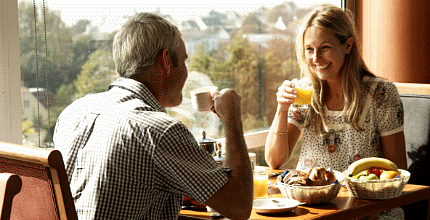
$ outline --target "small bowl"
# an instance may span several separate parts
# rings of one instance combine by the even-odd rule
[[[400,196],[402,193],[403,189],[407,183],[410,177],[410,173],[405,170],[399,169],[400,173],[400,177],[392,178],[394,179],[378,180],[360,180],[354,179],[350,177],[345,178],[344,182],[348,191],[351,196],[356,198],[365,199],[381,200],[393,198]]]
[[[292,199],[296,200],[307,205],[327,203],[336,198],[338,194],[341,187],[341,183],[344,179],[344,175],[337,171],[333,171],[337,179],[338,180],[329,185],[319,186],[295,186],[286,184],[282,182],[282,177],[278,176],[277,180],[276,185],[280,190],[282,194],[285,198]]]

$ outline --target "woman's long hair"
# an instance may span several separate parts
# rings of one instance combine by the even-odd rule
[[[304,46],[304,36],[307,28],[314,26],[326,29],[335,35],[342,45],[345,43],[349,37],[353,37],[354,41],[350,53],[346,54],[343,66],[340,68],[344,100],[344,108],[342,113],[346,118],[347,122],[351,124],[354,129],[361,131],[363,129],[359,127],[358,123],[362,107],[362,95],[369,90],[363,81],[363,76],[371,76],[375,77],[368,69],[362,59],[360,52],[360,46],[355,29],[355,26],[352,13],[349,10],[346,14],[341,8],[331,5],[321,5],[315,9],[306,16],[297,36],[296,45],[297,58],[301,69],[301,74],[311,78],[313,85],[312,103],[308,110],[305,122],[305,126],[315,129],[316,133],[321,134],[328,129],[324,118],[327,90],[326,82],[320,79],[306,62]]]

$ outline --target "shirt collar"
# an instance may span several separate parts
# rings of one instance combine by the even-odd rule
[[[145,85],[135,80],[127,78],[121,77],[118,78],[118,79],[113,82],[109,85],[107,90],[109,90],[115,87],[118,87],[122,89],[128,90],[136,94],[139,98],[152,107],[157,111],[165,112],[164,108],[163,108],[159,102],[154,96],[148,89]]]

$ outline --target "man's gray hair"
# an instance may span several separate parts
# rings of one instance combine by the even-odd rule
[[[176,51],[180,44],[180,33],[178,28],[160,16],[148,13],[139,13],[131,18],[126,22],[122,26],[115,36],[113,43],[113,57],[118,75],[124,77],[129,78],[138,73],[147,71],[145,70],[154,65],[158,54],[165,49],[169,50],[175,65],[177,61],[177,56]]]

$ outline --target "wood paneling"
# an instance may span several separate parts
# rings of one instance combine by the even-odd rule
[[[413,0],[378,1],[370,0],[356,0],[354,5],[356,17],[356,25],[361,39],[363,51],[363,56],[366,63],[373,72],[379,76],[395,82],[414,83],[430,83],[430,56],[427,54],[430,49],[430,0],[423,0],[419,1]]]

